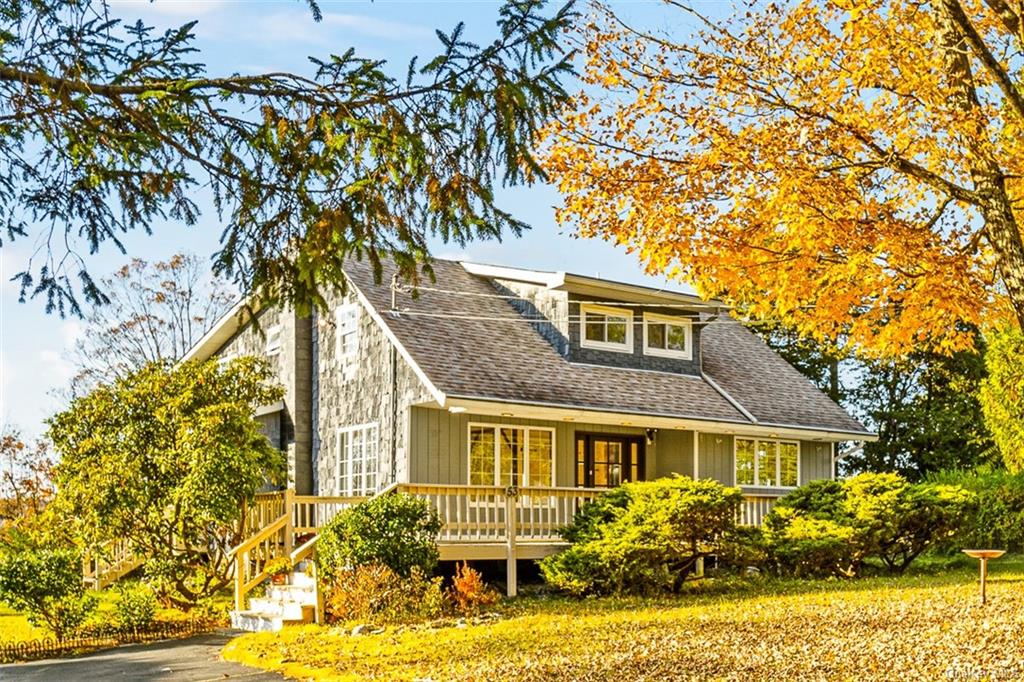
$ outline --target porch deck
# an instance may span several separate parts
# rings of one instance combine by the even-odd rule
[[[568,546],[558,531],[569,524],[580,507],[607,491],[599,488],[555,487],[507,488],[496,486],[450,485],[402,483],[391,486],[380,493],[401,492],[426,499],[438,513],[442,524],[437,540],[441,560],[506,560],[508,593],[512,597],[517,591],[516,562],[520,559],[540,559]],[[367,499],[360,497],[300,496],[288,491],[260,494],[247,513],[247,525],[252,535],[232,551],[236,564],[236,608],[243,609],[246,594],[266,577],[263,568],[274,557],[291,556],[293,564],[315,553],[316,533],[340,512]],[[745,496],[738,522],[743,525],[759,525],[779,496],[770,494]]]

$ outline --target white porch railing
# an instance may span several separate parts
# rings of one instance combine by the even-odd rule
[[[745,526],[758,526],[762,525],[764,519],[778,500],[784,495],[780,494],[745,494],[739,510],[738,524]]]
[[[559,530],[570,523],[580,507],[606,491],[601,489],[554,487],[509,489],[496,486],[481,486],[418,484],[400,484],[395,488],[401,492],[426,499],[438,511],[442,524],[438,542],[507,542],[510,537],[518,541],[542,541],[561,542]]]

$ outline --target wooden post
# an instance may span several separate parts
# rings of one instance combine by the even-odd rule
[[[234,596],[235,610],[240,611],[244,610],[244,598],[242,594],[244,583],[243,560],[242,552],[235,555],[235,579]]]
[[[286,516],[286,522],[284,527],[285,537],[284,543],[285,555],[290,557],[292,551],[294,547],[294,537],[293,506],[295,493],[294,489],[289,488],[284,491],[284,512]]]
[[[505,518],[507,549],[507,596],[514,598],[517,594],[517,560],[516,541],[517,529],[516,518],[518,493],[515,487],[508,487],[505,492]]]
[[[315,623],[319,625],[324,625],[324,600],[319,581],[319,577],[316,563],[314,555],[309,558],[310,566],[310,573],[313,579],[314,598],[315,600]]]
[[[987,570],[987,557],[982,557],[980,560],[980,589],[981,603],[986,605],[986,592]]]

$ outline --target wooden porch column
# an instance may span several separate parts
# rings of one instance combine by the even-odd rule
[[[286,520],[284,528],[285,536],[284,543],[285,555],[290,557],[292,551],[294,547],[294,534],[293,509],[295,490],[291,488],[287,488],[284,493],[284,513],[286,516]]]
[[[516,541],[517,529],[516,518],[518,490],[514,487],[509,487],[505,492],[505,511],[507,550],[507,596],[514,598],[517,594],[517,560]]]

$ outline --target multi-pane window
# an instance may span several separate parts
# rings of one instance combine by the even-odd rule
[[[689,359],[692,355],[691,348],[692,321],[684,318],[665,316],[648,313],[644,315],[644,352],[648,355],[685,358]]]
[[[797,443],[773,440],[737,438],[735,446],[735,473],[737,485],[750,485],[780,487],[794,487],[798,486],[799,470],[799,447]]]
[[[335,330],[337,343],[336,356],[343,359],[355,356],[358,349],[358,341],[359,305],[354,303],[338,306],[335,312]]]
[[[528,486],[542,487],[553,485],[554,459],[553,431],[549,429],[471,424],[469,436],[469,481],[471,485]]]
[[[281,325],[273,325],[266,328],[265,333],[265,356],[271,357],[279,354],[281,350]]]
[[[378,428],[376,424],[369,424],[360,426],[339,429],[337,436],[337,486],[339,495],[350,496],[369,496],[378,491]]]
[[[582,328],[581,341],[581,346],[600,349],[632,352],[632,313],[627,310],[599,306],[581,305],[581,324]]]

